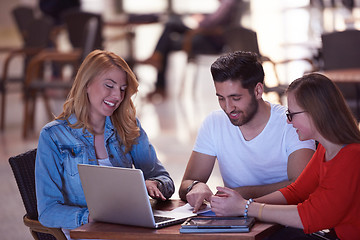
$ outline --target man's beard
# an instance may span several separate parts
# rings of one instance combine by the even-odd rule
[[[247,123],[253,119],[258,110],[259,103],[256,101],[255,96],[252,96],[251,102],[245,110],[246,111],[240,111],[240,118],[236,119],[232,119],[229,115],[232,113],[228,114],[228,116],[232,124],[236,126],[241,126]]]

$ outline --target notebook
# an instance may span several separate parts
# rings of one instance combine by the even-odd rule
[[[160,228],[170,225],[184,222],[187,218],[196,215],[190,211],[185,212],[173,211],[162,211],[152,210],[149,197],[147,191],[143,174],[141,170],[136,169],[78,164],[78,168],[83,189],[90,214],[91,219],[98,221],[130,225],[153,228]]]

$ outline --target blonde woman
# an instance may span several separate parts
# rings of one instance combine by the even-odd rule
[[[38,146],[36,162],[36,191],[38,204],[39,220],[44,226],[68,229],[72,229],[89,222],[89,212],[87,207],[78,172],[77,164],[83,164],[100,165],[131,168],[133,166],[142,170],[146,181],[146,186],[149,194],[152,198],[163,200],[170,198],[174,191],[174,184],[168,173],[157,158],[155,151],[136,116],[136,111],[131,98],[138,91],[138,82],[134,74],[123,59],[111,52],[96,50],[88,55],[80,67],[68,97],[63,107],[63,112],[53,121],[47,124],[41,131]]]

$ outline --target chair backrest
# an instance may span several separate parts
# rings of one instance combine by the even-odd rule
[[[12,15],[16,24],[18,30],[23,39],[24,47],[39,47],[43,48],[48,46],[50,39],[50,33],[53,26],[53,22],[47,17],[36,18],[34,14],[34,9],[30,7],[24,6],[17,6],[12,11]]]
[[[223,35],[225,43],[225,51],[227,52],[240,51],[248,51],[253,52],[259,55],[260,57],[260,53],[258,44],[257,35],[255,31],[239,26],[231,26],[227,28],[226,28]]]
[[[67,11],[63,16],[66,27],[69,35],[69,39],[71,43],[74,48],[83,48],[84,38],[86,34],[86,25],[90,19],[94,17],[98,19],[98,27],[96,32],[96,36],[94,44],[94,49],[103,49],[103,45],[102,28],[103,23],[101,15],[93,13],[78,11]]]
[[[324,70],[340,69],[353,68],[360,68],[360,31],[356,30],[345,30],[347,31],[327,33],[322,35],[322,52],[323,66]]]
[[[48,18],[45,17],[36,19],[29,23],[27,31],[30,34],[24,39],[24,43],[25,47],[34,48],[45,48],[49,46],[51,29],[52,29],[53,25],[51,21]]]
[[[49,19],[45,17],[37,18],[34,15],[34,11],[32,8],[24,6],[20,6],[13,9],[12,14],[23,41],[23,49],[31,49],[35,50],[36,49],[39,51],[49,46],[50,42],[50,36],[53,25],[53,22]],[[23,71],[26,72],[26,67],[29,61],[38,51],[34,51],[25,55],[24,62],[24,66]]]
[[[266,86],[266,80],[265,83],[265,87],[264,92],[274,92],[278,94],[280,101],[284,93],[287,86],[280,83],[279,80],[277,70],[274,62],[270,58],[265,56],[260,53],[258,42],[257,33],[250,29],[245,28],[241,26],[231,26],[226,28],[223,35],[225,43],[225,47],[224,51],[226,52],[243,51],[256,53],[259,57],[261,62],[267,62],[272,64],[275,77],[278,85],[274,87],[270,87],[270,88]]]
[[[93,17],[89,19],[85,26],[85,32],[83,40],[83,50],[81,58],[81,63],[89,53],[96,48],[96,43],[97,33],[99,29],[99,22],[98,18],[94,17]]]
[[[18,29],[20,33],[24,40],[25,40],[28,35],[29,35],[28,31],[28,27],[30,23],[34,20],[35,20],[34,12],[33,8],[26,6],[16,6],[12,11],[12,15],[14,19]]]
[[[18,187],[26,210],[26,213],[30,219],[38,219],[37,204],[35,189],[35,167],[36,149],[34,149],[19,155],[9,158],[9,162],[11,166]]]
[[[9,162],[13,172],[25,209],[27,218],[34,220],[38,220],[37,202],[35,188],[35,165],[36,153],[37,149],[34,149],[19,155],[9,158]],[[34,239],[45,240],[57,240],[53,235],[40,232],[35,232]]]

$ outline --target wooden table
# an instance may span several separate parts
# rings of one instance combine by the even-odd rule
[[[320,72],[329,78],[333,81],[339,83],[360,83],[360,68],[354,68],[352,69],[345,69],[329,70],[322,72]]]
[[[209,240],[216,239],[236,239],[257,240],[262,239],[281,228],[281,225],[258,222],[256,222],[249,233],[215,233],[205,234],[201,233],[193,234],[182,234],[179,232],[180,224],[175,225],[159,229],[154,229],[114,224],[99,222],[93,222],[84,225],[73,230],[70,233],[71,238],[90,239],[133,239],[137,240],[148,239],[154,240],[185,239],[205,239]],[[161,210],[170,210],[185,204],[180,200],[170,200],[170,201],[158,203],[159,202],[151,201],[154,208]]]

